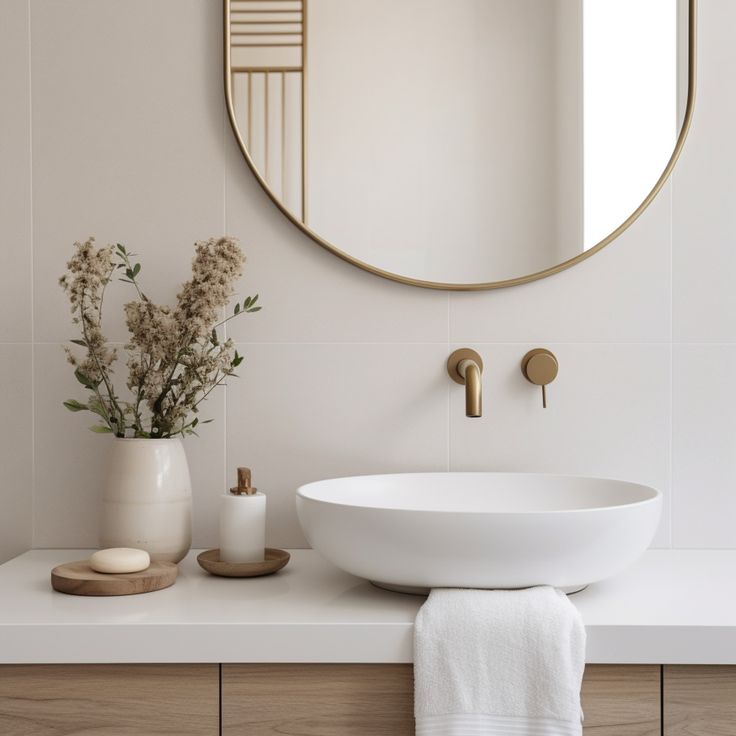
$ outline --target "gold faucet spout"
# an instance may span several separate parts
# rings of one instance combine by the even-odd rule
[[[480,355],[474,350],[467,348],[461,348],[454,351],[447,360],[447,373],[453,381],[465,387],[466,416],[470,418],[477,418],[482,416],[482,383],[483,361]]]
[[[458,372],[465,380],[465,394],[466,416],[470,418],[478,418],[482,416],[482,395],[481,370],[478,364],[473,360],[467,359],[460,362],[458,366]]]

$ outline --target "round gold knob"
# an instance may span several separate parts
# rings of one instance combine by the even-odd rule
[[[543,349],[539,349],[530,352],[525,358],[522,368],[523,372],[528,381],[536,385],[546,385],[552,382],[557,376],[559,367],[557,360],[551,352]]]
[[[552,352],[543,348],[537,348],[528,352],[522,360],[521,369],[524,376],[529,382],[542,387],[543,397],[543,405],[546,409],[546,386],[556,378],[559,368],[558,361]]]

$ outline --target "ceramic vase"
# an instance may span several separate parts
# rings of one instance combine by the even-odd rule
[[[127,547],[146,550],[153,561],[179,562],[189,551],[191,544],[191,518],[192,500],[190,476],[184,447],[180,439],[131,439],[115,438],[107,478],[103,491],[100,536],[100,547]]]

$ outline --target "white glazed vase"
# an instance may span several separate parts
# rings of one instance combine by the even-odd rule
[[[103,492],[100,534],[101,548],[126,547],[146,550],[153,561],[180,562],[190,549],[192,505],[191,483],[185,451],[181,439],[133,439],[115,438],[106,481]]]

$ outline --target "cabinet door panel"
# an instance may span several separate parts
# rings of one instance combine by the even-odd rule
[[[319,664],[301,665],[282,664],[278,665],[222,665],[222,690],[223,736],[270,736],[275,735],[324,736],[414,736],[413,707],[413,671],[410,665]]]
[[[4,736],[188,736],[216,736],[219,732],[219,665],[127,665],[0,665],[0,733]]]
[[[582,691],[582,703],[584,715],[584,733],[588,736],[661,736],[661,704],[660,700],[661,668],[657,665],[590,665],[586,667]]]
[[[736,666],[664,666],[664,716],[666,736],[734,736],[736,732]]]

